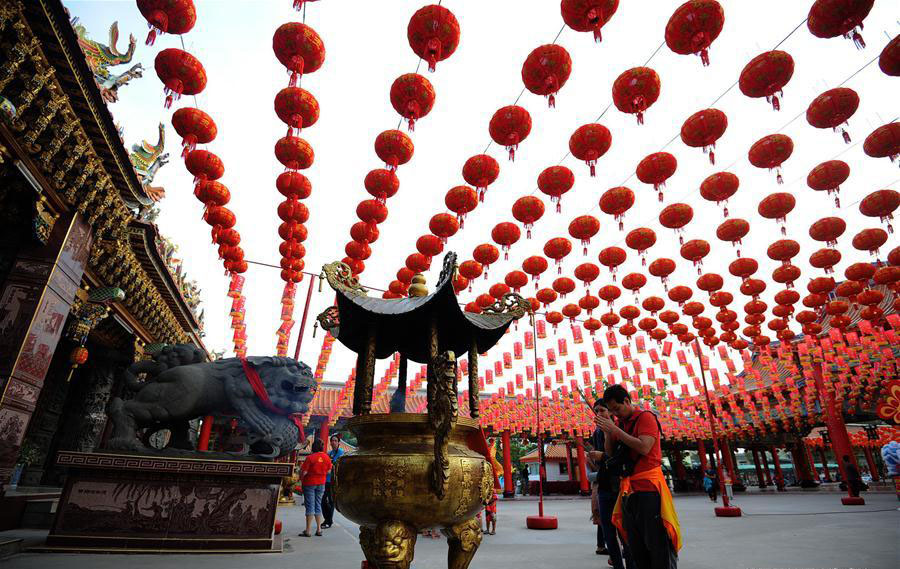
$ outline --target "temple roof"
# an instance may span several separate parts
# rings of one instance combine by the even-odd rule
[[[451,252],[445,256],[443,269],[434,291],[426,296],[397,299],[369,298],[344,263],[335,263],[325,266],[324,270],[330,284],[337,294],[337,310],[339,322],[335,322],[333,308],[319,316],[320,321],[342,344],[358,354],[364,351],[370,325],[376,328],[376,359],[386,358],[397,352],[418,363],[426,363],[429,358],[429,328],[432,317],[438,320],[439,351],[451,350],[458,358],[470,350],[474,340],[479,353],[484,353],[498,342],[512,322],[525,314],[524,302],[518,295],[510,294],[481,314],[468,313],[461,309],[452,284],[456,268],[456,255]]]

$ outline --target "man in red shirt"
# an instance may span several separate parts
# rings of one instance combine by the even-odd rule
[[[665,484],[661,469],[661,432],[655,414],[634,407],[626,390],[620,385],[613,385],[605,389],[603,399],[610,411],[618,420],[619,425],[606,416],[599,415],[594,419],[597,425],[606,435],[604,446],[608,456],[614,457],[620,444],[628,448],[628,462],[634,466],[625,475],[620,496],[622,525],[633,560],[637,569],[675,569],[677,565],[677,550],[672,541],[672,528],[667,526],[666,512],[674,512],[667,486],[664,491],[659,484]],[[668,508],[663,508],[662,499],[666,499]],[[673,522],[677,528],[677,517]]]

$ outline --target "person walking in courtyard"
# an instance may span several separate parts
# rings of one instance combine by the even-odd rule
[[[851,496],[855,497],[859,497],[860,491],[865,488],[859,471],[853,463],[849,455],[844,455],[843,458],[847,475],[847,483]]]
[[[596,473],[591,494],[596,503],[596,510],[593,514],[594,520],[597,525],[597,554],[609,554],[609,565],[616,569],[632,569],[633,564],[627,547],[620,548],[617,530],[612,521],[612,515],[619,488],[618,478],[612,475],[607,468],[606,455],[604,451],[606,434],[598,427],[592,435],[591,444],[595,449],[589,452],[587,457],[591,467]],[[603,400],[599,399],[593,403],[595,419],[601,417],[610,418],[609,410]]]
[[[520,468],[521,494],[526,497],[529,493],[530,473],[526,464],[522,464]]]
[[[652,412],[635,408],[626,389],[620,385],[612,385],[604,391],[603,399],[610,411],[619,420],[619,426],[609,417],[599,414],[594,421],[605,434],[604,451],[611,456],[606,466],[619,470],[622,476],[619,493],[612,516],[613,523],[622,533],[629,548],[636,569],[676,569],[677,555],[682,545],[680,527],[671,494],[662,471],[661,430],[657,418]]]
[[[497,506],[498,498],[495,492],[485,508],[485,533],[493,536],[496,532],[497,518]]]
[[[712,502],[717,502],[718,484],[716,477],[715,471],[711,469],[706,471],[703,480],[703,487]]]
[[[324,521],[321,528],[329,528],[333,525],[334,503],[334,499],[333,488],[331,479],[332,475],[330,470],[326,477],[323,499],[322,500],[322,510]],[[340,435],[332,435],[329,440],[330,448],[328,454],[333,466],[344,453],[344,450],[340,448]]]
[[[303,492],[306,517],[306,530],[298,535],[310,538],[313,519],[316,523],[316,536],[322,536],[321,530],[323,521],[322,510],[322,502],[327,474],[330,472],[332,464],[330,457],[324,451],[324,442],[320,439],[316,439],[312,445],[312,453],[306,458],[301,467],[301,481]]]

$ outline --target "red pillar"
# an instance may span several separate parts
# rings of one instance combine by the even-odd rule
[[[874,483],[880,480],[877,467],[877,464],[875,460],[870,447],[866,446],[863,448],[870,474]]]
[[[575,439],[576,443],[577,459],[579,477],[580,487],[580,493],[583,495],[589,495],[590,493],[589,483],[587,475],[586,461],[582,437],[578,436]]]
[[[504,490],[503,494],[505,498],[509,498],[514,497],[515,494],[512,473],[511,458],[511,443],[509,430],[505,430],[501,433],[504,480]]]
[[[762,489],[766,487],[765,479],[762,473],[762,469],[760,464],[759,453],[756,448],[752,449],[752,454],[759,488]]]
[[[848,480],[844,455],[855,465],[856,461],[843,418],[842,413],[835,403],[831,393],[827,390],[822,371],[821,363],[813,366],[812,372],[821,405],[825,412],[826,426],[832,442],[832,449],[836,457],[842,480]],[[851,496],[848,487],[848,496],[842,498],[842,505],[864,505],[866,501],[861,497]]]
[[[778,454],[778,449],[774,445],[770,447],[770,451],[773,457],[773,464],[775,472],[775,481],[776,487],[778,491],[785,491],[785,486],[783,474],[780,464],[780,460]]]
[[[323,418],[323,422],[319,430],[320,438],[325,445],[326,450],[328,450],[329,436],[329,429],[328,418],[327,416]]]
[[[679,449],[673,452],[674,463],[673,467],[674,467],[675,476],[677,480],[687,480],[687,473],[683,462],[683,458],[682,453]]]
[[[209,451],[209,442],[214,420],[213,416],[210,415],[203,418],[198,440],[197,451]]]
[[[825,479],[825,481],[829,483],[833,482],[828,464],[827,456],[826,451],[822,447],[819,451],[823,467],[823,471]]]
[[[730,482],[733,486],[737,484],[738,479],[735,472],[735,468],[729,444],[726,439],[720,439],[720,446],[722,457]]]
[[[762,459],[764,470],[765,481],[767,486],[773,485],[773,481],[771,475],[765,449],[761,449],[760,454]]]
[[[802,439],[800,443],[806,457],[808,464],[815,481],[818,483],[820,480],[818,471],[815,466],[814,458],[810,448]]]
[[[805,447],[801,441],[792,445],[790,449],[791,454],[796,476],[802,487],[808,487],[815,484],[806,454]]]
[[[708,469],[708,464],[706,455],[706,451],[704,441],[700,440],[702,441],[698,441],[698,456],[700,464],[701,471],[705,474]]]

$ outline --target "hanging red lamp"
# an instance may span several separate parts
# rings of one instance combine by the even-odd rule
[[[613,216],[618,223],[620,232],[624,229],[623,216],[631,208],[634,203],[635,197],[633,191],[625,186],[611,188],[602,194],[599,203],[601,210],[605,213]]]
[[[178,99],[183,95],[196,95],[204,90],[207,80],[206,72],[199,60],[185,51],[173,48],[168,48],[159,52],[155,59],[154,65],[157,75],[164,85],[164,91],[166,95],[165,108],[170,108],[173,101]]]
[[[460,226],[455,216],[447,213],[440,213],[433,216],[429,222],[429,230],[434,234],[441,238],[442,242],[446,243],[448,238],[456,234]]]
[[[879,57],[879,66],[882,72],[889,76],[900,76],[900,35],[896,35],[885,47],[882,51]]]
[[[828,195],[835,194],[834,202],[836,207],[840,207],[840,201],[839,197],[840,185],[846,181],[850,174],[850,169],[846,162],[838,160],[830,160],[819,164],[810,171],[807,177],[807,185],[812,189],[818,191],[826,191]]]
[[[731,242],[733,246],[738,247],[741,245],[743,237],[749,232],[750,226],[746,220],[738,218],[731,218],[719,225],[716,231],[716,235],[721,241]],[[737,249],[737,255],[740,256],[740,249]]]
[[[608,268],[612,276],[612,280],[615,281],[617,268],[624,263],[627,257],[627,254],[625,250],[619,247],[613,246],[602,249],[598,256],[599,262]]]
[[[563,258],[567,256],[571,251],[572,248],[571,241],[566,238],[560,237],[552,238],[545,243],[543,250],[545,255],[555,261],[558,269],[558,274],[561,274],[562,270],[561,263]]]
[[[626,236],[625,242],[628,247],[637,251],[640,256],[642,261],[642,265],[646,266],[646,261],[645,252],[656,243],[656,234],[652,229],[641,227],[630,231]]]
[[[489,133],[493,141],[507,148],[510,161],[514,160],[515,154],[519,144],[530,134],[532,124],[530,115],[523,107],[511,105],[502,108],[495,112],[489,123]]]
[[[659,221],[662,226],[674,230],[679,236],[679,243],[683,245],[684,241],[682,233],[683,229],[693,218],[693,209],[688,204],[680,203],[675,203],[667,206],[659,213]]]
[[[180,35],[188,32],[194,27],[196,20],[196,10],[192,0],[137,0],[137,7],[148,23],[150,30],[146,39],[146,45],[153,45],[158,34],[168,33],[175,35]]]
[[[835,131],[849,120],[855,113],[859,105],[859,96],[852,88],[838,87],[824,92],[814,99],[807,108],[806,115],[807,122],[813,127],[822,129],[829,128]],[[845,143],[850,143],[851,139],[847,131],[841,127],[841,133]]]
[[[592,263],[582,263],[576,267],[573,274],[578,280],[583,282],[587,294],[590,294],[590,284],[599,277],[600,271],[599,267]]]
[[[474,210],[478,204],[478,198],[475,190],[468,186],[456,186],[450,189],[445,196],[445,205],[452,212],[456,213],[460,228],[464,227],[464,221],[466,214]]]
[[[491,237],[496,244],[501,245],[504,252],[504,260],[508,260],[508,252],[511,246],[517,242],[520,238],[521,234],[517,225],[511,222],[500,222],[491,230]]]
[[[538,177],[537,182],[538,189],[543,193],[550,196],[552,202],[556,203],[556,209],[557,213],[561,212],[561,199],[562,195],[570,190],[574,185],[574,175],[571,170],[564,166],[550,166],[543,170]]]
[[[659,258],[650,263],[648,267],[648,272],[653,276],[660,278],[664,288],[664,290],[668,291],[668,277],[674,272],[676,265],[672,259],[666,258]]]
[[[700,190],[701,196],[708,201],[713,201],[718,205],[725,203],[723,210],[725,217],[728,217],[728,213],[727,200],[736,193],[739,187],[739,178],[735,175],[729,172],[719,172],[709,176],[701,183]]]
[[[196,185],[194,193],[195,197],[204,204],[207,209],[212,206],[223,206],[228,204],[230,200],[230,193],[227,187],[217,181],[209,180],[202,180]]]
[[[537,255],[525,258],[522,263],[522,270],[531,276],[536,288],[539,286],[539,276],[548,269],[548,262],[544,257]]]
[[[367,174],[364,180],[364,186],[367,192],[378,200],[383,203],[389,198],[396,194],[399,189],[399,180],[394,171],[386,169],[374,169]]]
[[[786,135],[780,134],[771,134],[760,139],[752,145],[748,153],[748,158],[751,164],[758,168],[766,168],[770,170],[776,169],[776,180],[778,184],[783,184],[783,180],[780,168],[783,163],[792,155],[794,146],[791,138]]]
[[[793,59],[787,52],[775,50],[760,54],[754,58],[745,66],[740,75],[738,84],[742,93],[751,98],[765,97],[767,101],[771,103],[774,110],[780,110],[779,96],[782,96],[782,90],[792,77],[794,69]]]
[[[583,215],[575,218],[570,222],[568,229],[570,236],[580,241],[583,247],[583,255],[587,255],[588,246],[591,238],[599,232],[600,228],[600,224],[596,217],[589,215]]]
[[[397,78],[393,83],[390,89],[390,101],[394,109],[404,118],[408,120],[408,127],[410,131],[414,130],[415,121],[427,115],[431,110],[435,101],[435,92],[431,83],[423,76],[416,73],[407,73]]]
[[[852,40],[858,49],[865,48],[865,43],[860,33],[863,28],[863,21],[869,13],[875,0],[816,0],[810,9],[807,20],[807,27],[813,35],[820,38],[830,38],[841,36]]]
[[[435,71],[437,62],[445,60],[453,54],[458,46],[460,38],[460,28],[457,20],[451,11],[439,5],[429,5],[421,8],[414,13],[410,19],[407,30],[407,36],[410,47],[418,57],[428,62],[429,71]]]
[[[443,251],[444,245],[440,238],[438,236],[431,234],[419,236],[416,242],[416,248],[418,252],[429,257],[434,257],[438,255]]]
[[[611,145],[611,133],[606,127],[598,123],[589,123],[578,128],[571,136],[569,140],[569,149],[571,153],[575,158],[586,162],[589,167],[591,177],[596,176],[596,161],[608,151]]]
[[[224,165],[220,158],[211,152],[201,149],[197,149],[190,152],[185,159],[185,166],[189,173],[193,174],[195,184],[200,181],[209,180],[211,181],[220,179],[224,174]]]
[[[285,136],[276,142],[274,153],[279,162],[287,168],[291,170],[302,170],[311,167],[314,161],[314,152],[312,147],[308,142],[301,138],[293,136]]]
[[[625,113],[636,115],[638,124],[643,124],[643,113],[658,99],[660,92],[660,80],[658,75],[653,69],[646,67],[637,67],[624,71],[615,81],[612,88],[613,102],[618,110]]]
[[[809,236],[814,240],[826,243],[830,247],[834,247],[837,243],[837,239],[846,231],[846,222],[842,219],[838,217],[825,217],[814,222],[809,229]]]
[[[414,151],[414,146],[412,141],[404,132],[397,130],[386,130],[379,134],[376,138],[374,145],[376,155],[386,164],[388,169],[394,171],[400,165],[406,164],[412,158]]]
[[[273,50],[278,60],[289,71],[289,86],[296,86],[298,76],[315,72],[323,65],[325,57],[325,47],[320,36],[310,27],[302,23],[288,22],[280,26],[276,31],[273,37]]]
[[[559,277],[553,281],[552,286],[553,290],[559,294],[561,298],[565,298],[566,295],[574,291],[575,287],[575,284],[573,280],[567,277]]]
[[[522,271],[515,270],[509,272],[504,278],[504,282],[508,287],[512,288],[515,292],[519,292],[528,282],[528,276]]]
[[[603,39],[601,33],[602,28],[612,17],[618,8],[619,0],[561,0],[561,14],[565,24],[576,32],[592,32],[596,43]]]
[[[359,221],[352,225],[350,231],[350,235],[353,240],[370,244],[376,242],[380,234],[377,228],[377,226],[369,224],[363,221]],[[430,237],[440,243],[439,239],[432,235]]]
[[[362,221],[370,225],[378,225],[386,220],[388,213],[387,207],[380,201],[370,199],[361,201],[356,208],[357,217]]]
[[[190,107],[178,108],[173,114],[171,121],[173,127],[178,135],[182,137],[182,157],[186,157],[198,144],[207,144],[213,141],[217,135],[217,127],[212,118],[202,110]]]
[[[526,238],[530,239],[533,224],[543,216],[545,209],[543,201],[539,198],[534,196],[524,196],[515,201],[511,209],[513,216],[517,221],[523,224],[526,230]]]
[[[787,192],[778,192],[769,195],[762,199],[758,206],[758,213],[763,217],[769,219],[774,219],[779,223],[782,235],[786,235],[786,217],[794,208],[796,204],[796,200],[793,195]]]
[[[570,55],[563,47],[556,44],[547,44],[534,49],[528,56],[522,66],[521,75],[525,87],[534,94],[547,96],[549,107],[555,107],[555,95],[565,84],[571,74],[572,62]]]
[[[677,168],[677,160],[672,154],[665,152],[658,152],[649,155],[642,159],[636,169],[636,174],[639,180],[646,184],[652,184],[658,195],[658,199],[661,203],[663,199],[662,188],[665,186],[665,182],[674,174]]]
[[[309,127],[317,122],[320,112],[319,104],[313,95],[306,90],[296,87],[286,87],[277,94],[274,101],[274,109],[279,119],[289,127],[288,134],[290,136],[300,131],[305,127]]]
[[[866,155],[877,158],[889,157],[892,163],[900,154],[900,122],[891,122],[876,129],[868,135],[864,142],[863,149]]]
[[[463,166],[462,173],[463,177],[466,182],[477,189],[479,194],[479,201],[483,202],[486,191],[489,185],[493,183],[498,178],[499,172],[499,165],[496,160],[486,154],[481,154],[470,157]]]
[[[691,0],[681,5],[670,18],[665,29],[665,43],[675,53],[683,55],[694,54],[699,55],[703,66],[709,66],[708,49],[721,32],[724,22],[724,12],[720,4],[714,0]]]
[[[862,215],[869,217],[878,217],[882,223],[886,223],[888,233],[893,233],[893,228],[890,222],[893,218],[893,214],[900,205],[900,192],[889,189],[882,189],[871,193],[861,200],[859,206],[859,210]]]
[[[471,282],[483,274],[483,267],[479,262],[472,260],[468,260],[460,263],[458,270],[460,275],[461,275],[469,281],[471,291]]]
[[[715,143],[726,131],[728,124],[727,116],[720,110],[711,108],[696,112],[685,120],[680,131],[680,137],[687,146],[702,148],[704,153],[709,155],[710,163],[715,165]]]

